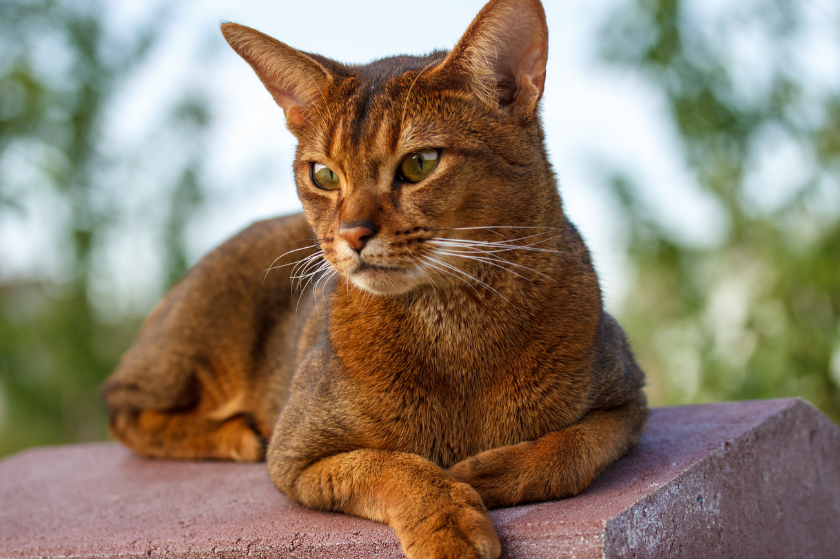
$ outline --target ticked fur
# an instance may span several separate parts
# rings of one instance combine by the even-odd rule
[[[556,181],[546,155],[537,105],[544,89],[548,34],[539,0],[491,0],[451,52],[386,58],[361,67],[298,51],[250,28],[226,23],[222,29],[229,43],[252,67],[286,115],[288,127],[299,141],[293,170],[305,214],[257,223],[204,258],[168,295],[148,320],[105,388],[113,435],[140,453],[154,457],[259,460],[265,455],[272,480],[283,493],[313,508],[347,512],[390,524],[409,556],[499,556],[501,548],[485,508],[575,495],[638,441],[647,413],[642,373],[618,324],[603,309],[597,279],[584,243],[563,212]],[[402,161],[421,151],[437,153],[437,166],[421,181],[411,183],[400,172]],[[340,187],[326,190],[314,178],[315,164],[331,169]]]

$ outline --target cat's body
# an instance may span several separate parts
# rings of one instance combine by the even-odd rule
[[[537,109],[544,82],[547,33],[539,0],[492,0],[452,52],[419,57],[393,57],[362,66],[347,66],[297,51],[252,30],[229,23],[222,27],[230,44],[250,63],[285,112],[290,130],[299,138],[294,172],[306,214],[257,223],[206,257],[171,291],[150,318],[105,389],[114,435],[139,452],[154,457],[260,459],[268,439],[266,456],[272,480],[287,495],[313,508],[342,511],[386,522],[395,529],[408,556],[498,556],[500,546],[485,508],[569,496],[582,492],[603,469],[637,443],[647,413],[641,374],[619,325],[603,311],[597,279],[581,237],[564,216],[553,172],[547,160]],[[311,272],[299,295],[291,293],[295,277]]]

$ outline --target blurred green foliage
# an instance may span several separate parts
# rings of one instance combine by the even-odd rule
[[[146,58],[157,39],[159,11],[132,29],[131,33],[108,34],[102,1],[2,0],[0,4],[0,197],[0,221],[27,212],[27,199],[49,200],[60,208],[53,221],[42,226],[58,238],[65,265],[59,278],[46,275],[0,283],[0,456],[34,445],[107,438],[106,414],[97,394],[98,388],[130,343],[141,317],[104,317],[95,307],[95,260],[104,249],[106,239],[121,227],[119,207],[126,185],[113,185],[102,170],[133,166],[149,153],[111,154],[105,145],[102,128],[120,87]],[[201,149],[193,149],[176,164],[182,167],[158,204],[169,211],[159,249],[165,252],[167,285],[185,272],[184,226],[202,198],[196,180]],[[176,136],[190,138],[185,144],[201,147],[193,138],[207,126],[210,117],[203,103],[188,96],[175,102],[169,126]]]
[[[840,421],[840,138],[840,90],[835,83],[822,88],[809,82],[801,56],[813,58],[832,54],[808,49],[806,20],[821,17],[819,3],[777,0],[726,3],[701,26],[688,7],[699,8],[703,3],[672,0],[636,0],[617,11],[603,30],[602,55],[612,66],[640,77],[663,98],[686,162],[707,201],[715,207],[722,218],[707,226],[716,229],[713,242],[702,245],[687,240],[650,209],[638,180],[620,169],[611,174],[609,188],[622,209],[629,257],[636,275],[619,315],[643,367],[649,373],[649,392],[655,404],[801,396],[814,403],[836,421]],[[785,156],[779,146],[796,151],[792,164],[771,175],[757,175],[759,166]],[[737,39],[745,37],[759,48],[759,59],[746,64],[737,61]],[[787,182],[780,203],[771,187],[775,181]],[[840,21],[824,22],[838,30]]]
[[[685,11],[689,3],[672,0],[640,0],[619,6],[599,37],[603,58],[611,68],[640,77],[663,98],[686,163],[705,197],[719,212],[711,242],[699,243],[685,238],[649,204],[642,179],[616,167],[604,180],[620,207],[633,279],[619,315],[650,378],[649,393],[654,404],[802,395],[840,421],[840,210],[836,205],[840,173],[840,91],[811,88],[795,63],[794,51],[801,46],[801,21],[811,4],[773,0],[757,3],[733,3],[714,26],[701,25]],[[0,456],[34,445],[106,438],[106,420],[96,390],[130,343],[141,317],[103,313],[96,296],[96,261],[110,238],[123,230],[123,195],[132,185],[116,190],[105,170],[132,169],[170,149],[181,157],[166,160],[173,168],[157,202],[164,218],[150,221],[163,256],[162,289],[182,275],[188,265],[183,232],[207,195],[202,175],[203,141],[212,117],[203,99],[187,91],[167,112],[164,137],[148,138],[129,154],[109,151],[103,128],[120,88],[149,56],[160,38],[159,12],[115,35],[107,30],[105,3],[92,0],[0,0],[0,221],[28,211],[27,198],[39,192],[62,208],[48,230],[59,242],[66,265],[60,273],[0,283]],[[781,204],[768,204],[749,178],[772,144],[795,146],[803,163]],[[767,79],[747,83],[728,49],[727,39],[747,28],[771,41],[764,53]]]

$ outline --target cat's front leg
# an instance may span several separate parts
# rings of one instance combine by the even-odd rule
[[[269,471],[276,485],[290,497],[314,509],[339,511],[386,523],[395,530],[405,553],[408,558],[497,558],[501,551],[499,541],[490,518],[477,492],[469,486],[453,479],[448,473],[424,458],[410,453],[370,449],[359,449],[321,459],[295,474],[286,463],[269,458]]]
[[[569,497],[583,492],[606,467],[622,456],[638,442],[647,413],[644,403],[638,402],[611,409],[591,412],[578,423],[559,431],[549,433],[536,440],[488,450],[466,459],[448,469],[455,479],[468,484],[477,490],[487,508]]]

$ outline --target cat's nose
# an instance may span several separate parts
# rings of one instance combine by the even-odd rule
[[[341,224],[339,228],[339,235],[345,239],[356,252],[361,252],[369,239],[375,235],[378,229],[374,224],[367,220],[362,220],[346,224]]]

